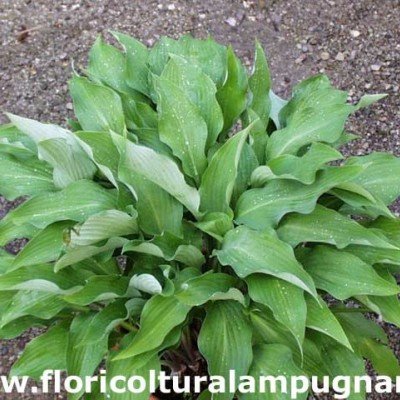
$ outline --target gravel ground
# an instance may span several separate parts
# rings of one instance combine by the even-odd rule
[[[355,100],[364,93],[386,92],[390,95],[373,108],[361,111],[351,118],[347,129],[360,135],[361,139],[347,148],[350,154],[364,154],[378,149],[400,154],[400,101],[399,92],[400,56],[400,0],[246,0],[178,0],[163,1],[143,0],[110,0],[88,1],[66,0],[55,2],[48,0],[2,0],[0,4],[0,34],[1,38],[0,61],[0,111],[6,111],[32,118],[63,124],[71,113],[72,105],[68,97],[66,83],[71,73],[71,61],[84,66],[88,49],[99,33],[107,34],[108,29],[120,30],[133,35],[149,45],[162,35],[178,36],[186,32],[202,38],[209,33],[222,43],[231,43],[245,62],[251,64],[254,39],[258,38],[266,49],[274,79],[274,90],[285,97],[297,81],[313,73],[326,72],[337,86],[349,91],[351,99]],[[34,332],[11,342],[0,342],[0,375],[5,373]],[[392,345],[400,353],[399,330],[386,326]],[[0,218],[15,205],[0,198]],[[6,396],[0,394],[0,400],[28,399],[32,396]],[[24,243],[17,243],[8,249],[15,252]],[[54,396],[36,395],[35,399],[54,399]],[[371,399],[384,398],[374,395]],[[6,121],[2,114],[0,122]]]

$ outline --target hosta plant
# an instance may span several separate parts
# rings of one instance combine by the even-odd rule
[[[186,375],[228,375],[232,368],[239,375],[363,375],[367,358],[378,373],[395,377],[400,371],[384,332],[371,316],[378,315],[386,322],[400,326],[399,288],[394,277],[400,266],[400,222],[388,207],[400,195],[400,160],[391,154],[381,153],[345,158],[338,148],[356,137],[344,130],[349,115],[379,99],[382,95],[366,95],[356,104],[349,104],[346,92],[333,88],[325,75],[316,75],[296,85],[288,102],[273,94],[268,67],[262,47],[256,43],[254,69],[249,73],[230,47],[186,36],[176,40],[164,37],[150,49],[131,37],[114,31],[115,46],[98,39],[89,53],[88,67],[75,72],[69,84],[76,119],[69,120],[69,129],[8,114],[10,122],[0,128],[0,193],[10,200],[26,195],[27,199],[0,221],[0,245],[5,246],[16,238],[29,238],[29,242],[16,256],[3,250],[0,256],[0,338],[11,339],[33,326],[48,328],[28,344],[10,373],[39,378],[44,369],[60,369],[71,375],[89,376],[105,367],[108,376],[141,374],[151,369]],[[150,393],[119,395],[110,392],[94,398],[147,399]],[[243,399],[275,399],[274,395],[246,394]],[[219,400],[232,400],[233,392],[213,396]],[[364,394],[352,394],[352,399],[364,399]],[[82,392],[70,396],[78,400]]]

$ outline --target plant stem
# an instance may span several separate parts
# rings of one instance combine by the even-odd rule
[[[128,322],[126,321],[122,321],[121,323],[120,321],[120,326],[121,326],[125,329],[131,332],[135,332],[138,331],[138,328],[137,328]]]
[[[365,307],[361,308],[350,308],[330,309],[335,313],[367,313],[374,312],[369,309]]]

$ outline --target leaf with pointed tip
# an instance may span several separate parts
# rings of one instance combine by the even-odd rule
[[[339,321],[338,321],[325,302],[321,298],[319,303],[315,301],[315,299],[309,297],[306,299],[307,307],[307,315],[306,324],[307,328],[317,331],[329,336],[338,342],[351,350],[353,350],[351,345]]]
[[[290,385],[290,379],[294,376],[304,376],[304,372],[294,363],[292,354],[289,348],[281,344],[264,344],[254,347],[254,359],[248,374],[256,379],[261,376],[271,376],[273,377],[284,376],[289,383],[287,386],[287,393],[281,392],[278,396],[279,388],[277,393],[272,392],[272,385],[267,383],[265,393],[252,393],[242,394],[238,397],[242,400],[274,400],[278,398],[281,400],[287,400],[292,399],[291,392],[296,390]],[[308,395],[307,393],[296,393],[296,399],[301,400],[307,399]]]
[[[69,245],[70,247],[81,246],[88,246],[113,237],[134,235],[138,233],[137,219],[137,215],[132,216],[124,212],[116,210],[107,210],[91,216],[81,225],[76,226],[70,232]]]
[[[165,155],[159,154],[153,150],[144,146],[137,145],[129,141],[118,136],[114,135],[113,137],[121,153],[121,162],[119,168],[119,176],[135,175],[139,175],[157,185],[179,201],[190,211],[196,216],[198,212],[200,197],[196,189],[186,183],[185,178],[174,161]]]
[[[246,108],[248,83],[248,80],[246,72],[243,66],[231,47],[229,47],[226,54],[227,60],[227,70],[225,79],[222,86],[218,90],[216,96],[221,107],[224,118],[224,125],[223,129],[225,133],[231,128]]]
[[[207,139],[207,124],[201,115],[199,109],[190,100],[183,90],[177,86],[168,79],[161,77],[156,79],[155,83],[158,96],[157,108],[159,117],[159,129],[160,139],[172,149],[174,155],[181,160],[183,169],[187,175],[191,177],[198,183],[207,165],[205,150]]]
[[[120,134],[124,133],[126,129],[124,115],[121,100],[117,93],[111,89],[102,85],[94,83],[83,77],[75,76],[69,82],[70,93],[73,100],[75,113],[83,129],[89,131],[113,131]]]
[[[36,196],[26,202],[12,212],[11,221],[18,225],[29,223],[39,228],[43,228],[57,221],[72,220],[79,222],[85,221],[89,216],[104,210],[115,208],[116,198],[116,192],[104,189],[99,185],[91,181],[82,180],[73,183],[61,191]]]
[[[52,265],[48,264],[44,264],[42,265],[35,265],[34,268],[22,267],[16,270],[12,270],[0,275],[0,291],[27,290],[31,290],[56,294],[69,294],[77,291],[84,286],[85,274],[80,272],[73,273],[61,271],[59,273],[55,273]]]
[[[382,316],[383,320],[387,322],[395,325],[400,328],[400,301],[397,295],[393,295],[391,296],[356,296],[357,300],[364,304],[373,311]],[[391,283],[396,284],[396,280],[389,271],[381,266],[378,266],[376,269],[377,273],[384,279]]]
[[[16,257],[13,265],[13,269],[25,266],[29,266],[54,261],[60,256],[64,245],[65,232],[73,225],[73,221],[62,221],[49,225],[32,238]]]
[[[349,114],[354,110],[354,106],[346,103],[348,93],[337,90],[332,87],[327,77],[322,75],[318,75],[301,82],[295,87],[293,97],[282,110],[280,114],[280,118],[284,123],[284,127],[274,132],[271,136],[267,146],[267,158],[272,159],[284,154],[296,154],[299,149],[304,146],[313,142],[321,141],[329,143],[333,143],[341,136],[345,122]]]
[[[320,349],[320,350],[323,355],[324,363],[330,377],[333,378],[337,376],[342,376],[357,377],[365,375],[365,364],[363,358],[353,352],[322,333],[315,333],[313,336],[313,340]],[[354,392],[354,380],[350,379],[350,394],[348,397],[349,400],[365,400],[366,396],[365,389],[361,384],[361,392]]]
[[[202,178],[200,189],[199,189],[201,201],[201,210],[212,212],[228,212],[230,209],[230,202],[237,173],[237,170],[242,149],[251,127],[249,127],[238,133],[225,142],[223,146],[219,148],[212,158]]]
[[[149,94],[148,81],[148,76],[149,70],[147,65],[147,61],[149,56],[149,51],[146,46],[137,40],[127,35],[118,32],[112,31],[113,36],[115,37],[124,48],[126,57],[126,70],[125,75],[126,83],[133,89],[147,95]]]
[[[309,214],[289,214],[282,220],[277,230],[278,236],[284,241],[294,247],[303,242],[317,242],[331,244],[341,249],[351,244],[356,244],[364,246],[371,246],[381,248],[393,249],[397,248],[387,240],[372,229],[368,229],[357,222],[341,214],[334,210],[317,205],[313,212]]]
[[[128,90],[126,79],[127,76],[125,55],[115,47],[104,42],[100,35],[90,50],[89,54],[88,71],[89,77],[95,81],[99,81],[104,84],[118,91],[123,92]]]
[[[29,316],[25,316],[12,321],[1,328],[0,329],[0,339],[11,340],[9,339],[14,339],[20,336],[27,330],[36,327],[41,328],[45,328],[48,321],[45,321],[38,318]]]
[[[345,165],[361,165],[365,167],[363,171],[353,180],[366,189],[375,197],[379,198],[387,205],[391,204],[400,194],[400,158],[390,154],[377,152],[365,156],[349,158]]]
[[[117,179],[118,173],[119,153],[109,133],[107,132],[93,132],[79,131],[74,133],[81,146],[91,159],[95,163],[99,169],[115,187],[118,187]]]
[[[208,133],[206,149],[210,148],[216,141],[223,127],[223,117],[221,109],[216,99],[216,87],[213,81],[205,74],[204,74],[199,66],[190,62],[188,59],[175,55],[171,55],[169,61],[163,71],[161,77],[169,80],[181,89],[185,93],[192,103],[198,107],[200,113],[207,125]]]
[[[219,293],[225,293],[235,285],[235,278],[229,275],[221,273],[207,273],[200,276],[192,278],[182,283],[175,293],[175,297],[182,303],[192,306],[199,306],[205,303],[211,299],[215,299],[215,295]]]
[[[185,320],[187,315],[191,308],[181,302],[173,296],[165,297],[161,295],[155,295],[144,306],[140,321],[140,329],[129,346],[114,359],[118,360],[128,358],[141,354],[154,349],[161,345],[168,334]]]
[[[252,230],[244,226],[240,226],[226,233],[221,250],[214,251],[222,265],[230,265],[239,277],[244,278],[252,274],[258,273],[275,276],[303,289],[316,297],[316,290],[312,278],[308,275],[297,261],[290,246],[277,238],[275,234],[271,232],[261,232]]]
[[[78,346],[83,341],[87,331],[87,328],[96,316],[96,313],[78,314],[72,322],[67,342],[66,351],[67,349],[67,374],[70,376],[77,376],[83,379],[86,377],[91,377],[103,359],[107,351],[107,335],[100,341],[82,346]],[[83,390],[78,393],[70,394],[70,398],[74,400],[80,399],[83,393]]]
[[[264,186],[267,182],[273,179],[288,179],[295,180],[308,185],[313,183],[316,177],[317,171],[321,169],[326,163],[343,158],[341,154],[330,146],[316,142],[311,144],[310,148],[303,156],[299,157],[293,155],[287,154],[282,155],[267,162],[267,165],[261,166],[254,170],[251,178],[253,186],[258,187]]]
[[[46,332],[30,341],[26,346],[23,352],[16,362],[14,363],[10,372],[10,376],[28,376],[34,379],[39,380],[45,370],[66,370],[67,365],[66,361],[67,353],[66,355],[67,349],[65,345],[68,339],[68,325],[65,323],[61,323],[54,326]]]
[[[356,106],[356,110],[367,107],[376,102],[388,96],[386,95],[388,94],[368,94],[362,96]]]
[[[307,309],[303,291],[297,287],[283,280],[259,274],[252,274],[245,279],[249,290],[249,295],[252,300],[265,305],[272,310],[275,319],[287,327],[291,332],[295,338],[301,352],[304,339]]]
[[[12,122],[16,126],[36,143],[38,156],[49,163],[53,168],[53,179],[56,186],[62,188],[67,186],[71,183],[83,179],[91,179],[95,172],[95,166],[83,151],[79,145],[71,132],[56,125],[47,124],[10,114],[7,114]]]
[[[27,195],[31,196],[45,192],[51,192],[56,189],[53,183],[53,178],[51,169],[44,163],[38,160],[31,158],[24,160],[23,162],[11,156],[4,154],[0,154],[0,193],[9,200],[13,200],[18,197]]]
[[[0,323],[0,328],[19,318],[27,316],[31,316],[43,319],[51,319],[68,305],[61,299],[61,297],[52,293],[36,291],[32,290],[30,291],[21,291],[16,293],[12,298],[12,300],[7,309],[1,316]]]
[[[122,248],[128,241],[128,239],[119,237],[112,237],[104,244],[99,246],[91,245],[82,245],[70,247],[67,248],[65,254],[56,262],[54,267],[56,272],[57,272],[66,267],[97,255],[104,253],[114,252],[113,251],[118,248]]]
[[[284,215],[290,212],[298,212],[303,214],[307,214],[313,211],[316,205],[318,198],[333,187],[343,182],[353,179],[362,170],[358,167],[331,167],[319,173],[314,183],[310,185],[304,185],[299,182],[281,179],[271,181],[270,183],[263,188],[257,188],[248,190],[240,197],[236,206],[236,222],[243,223],[255,229],[265,229],[276,225]]]
[[[252,331],[250,327],[242,305],[235,301],[228,300],[212,303],[207,309],[207,314],[201,328],[198,340],[198,344],[200,352],[207,361],[210,376],[218,375],[228,379],[230,370],[235,369],[237,378],[247,374],[253,358],[252,343]],[[217,400],[225,399],[228,400],[234,398],[234,393],[226,392],[224,393],[214,394],[213,398]],[[216,335],[215,332],[223,332],[223,334]],[[238,379],[234,384],[237,388]]]
[[[269,69],[265,54],[261,45],[257,40],[255,50],[255,60],[253,69],[253,73],[249,79],[249,87],[252,93],[252,99],[250,105],[251,109],[258,115],[266,130],[268,124],[271,107],[271,101],[269,96],[269,92],[271,87],[271,81]]]
[[[389,376],[393,378],[400,374],[400,366],[398,361],[388,346],[386,334],[382,329],[359,313],[350,315],[346,313],[338,313],[337,315],[351,342],[354,349],[357,354],[370,360],[376,373]]]
[[[307,272],[311,275],[314,280],[316,287],[326,291],[339,300],[345,300],[353,296],[360,295],[368,295],[387,296],[399,293],[400,291],[396,284],[388,282],[379,276],[372,267],[348,252],[340,251],[330,247],[321,245],[313,248],[307,255],[302,262]]]
[[[277,95],[271,90],[270,89],[269,95],[271,103],[270,117],[273,122],[278,130],[282,128],[282,125],[279,118],[279,115],[281,111],[286,105],[288,102]]]
[[[129,278],[127,277],[116,275],[97,275],[87,279],[86,285],[76,292],[65,296],[63,298],[66,302],[84,306],[94,302],[105,301],[123,297],[133,297],[141,295],[134,289],[129,288]],[[63,271],[58,272],[62,273]]]

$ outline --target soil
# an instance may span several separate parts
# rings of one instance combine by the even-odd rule
[[[88,49],[99,33],[108,36],[107,29],[119,30],[131,34],[150,46],[162,35],[178,36],[184,33],[191,33],[198,38],[210,34],[223,43],[231,44],[248,66],[252,62],[254,39],[258,38],[267,52],[273,77],[275,91],[282,96],[287,96],[292,86],[302,78],[318,72],[324,72],[330,76],[335,85],[349,92],[350,100],[355,100],[365,93],[389,93],[388,97],[372,108],[360,111],[349,120],[348,129],[360,135],[360,139],[346,148],[348,154],[364,154],[375,150],[388,151],[400,155],[400,106],[399,87],[400,65],[400,1],[396,0],[229,0],[175,0],[165,1],[143,0],[105,0],[91,1],[63,0],[55,2],[50,0],[0,0],[0,91],[0,111],[7,111],[23,116],[64,125],[67,117],[72,116],[72,105],[67,93],[67,81],[71,74],[71,60],[78,66],[85,65]],[[32,331],[14,341],[0,342],[0,375],[6,373],[29,339],[36,334]],[[386,325],[392,347],[400,354],[400,330]],[[0,218],[17,205],[0,198]],[[30,395],[0,395],[0,400],[32,399]],[[8,251],[17,252],[24,243],[20,241],[9,246]],[[62,398],[54,396],[37,394],[34,398],[39,400]],[[396,398],[372,395],[369,399]],[[0,122],[6,122],[6,118],[0,114]]]

